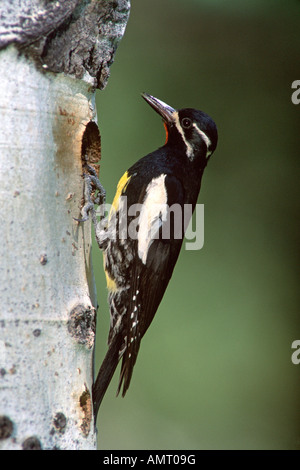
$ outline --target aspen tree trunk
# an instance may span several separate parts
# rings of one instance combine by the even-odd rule
[[[1,115],[0,138],[0,423],[0,449],[96,449],[96,444],[91,395],[93,376],[93,355],[97,302],[91,263],[91,223],[78,224],[72,217],[79,218],[83,193],[82,162],[84,158],[94,165],[100,158],[100,136],[96,121],[94,97],[96,87],[102,89],[106,84],[116,47],[124,32],[129,13],[129,0],[76,0],[51,2],[24,0],[2,0],[0,7],[0,103]]]

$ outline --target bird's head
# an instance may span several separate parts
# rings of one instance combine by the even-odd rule
[[[191,108],[187,108],[176,110],[160,100],[144,92],[142,96],[151,107],[162,117],[166,131],[166,144],[184,147],[186,155],[191,161],[199,157],[205,157],[206,163],[216,148],[218,139],[217,127],[213,120],[204,112]]]

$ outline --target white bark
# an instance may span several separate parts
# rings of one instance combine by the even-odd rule
[[[97,303],[91,263],[91,223],[78,224],[72,217],[79,217],[83,193],[82,166],[82,143],[93,163],[100,157],[100,137],[95,123],[94,90],[90,83],[103,87],[107,78],[108,64],[104,75],[97,74],[97,84],[90,73],[80,70],[80,80],[74,74],[52,73],[53,66],[37,67],[30,55],[19,52],[13,43],[0,50],[0,102],[1,114],[0,139],[0,323],[0,449],[96,449],[96,439],[92,410],[93,353]]]
[[[90,270],[91,231],[89,223],[80,225],[71,217],[78,217],[82,195],[81,141],[86,125],[94,116],[94,108],[87,85],[83,82],[60,76],[41,75],[25,58],[18,58],[13,45],[0,53],[1,95],[1,108],[5,110],[0,131],[0,179],[0,201],[1,215],[0,232],[1,286],[1,363],[0,414],[8,416],[14,425],[13,437],[17,441],[4,440],[4,446],[20,448],[28,437],[36,436],[43,448],[78,448],[93,448],[95,444],[91,411],[84,411],[79,400],[86,391],[90,393],[92,384],[92,360],[95,319],[95,298],[91,298],[85,272]],[[64,432],[57,430],[53,421],[58,413],[63,413],[67,421]],[[81,323],[77,333],[71,317],[75,309]],[[11,80],[16,75],[19,81]]]

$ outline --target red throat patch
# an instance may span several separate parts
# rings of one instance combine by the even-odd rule
[[[166,133],[166,136],[165,145],[168,141],[169,134],[168,130],[168,127],[166,123],[164,122],[163,122]]]

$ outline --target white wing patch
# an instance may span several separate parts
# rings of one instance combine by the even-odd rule
[[[154,239],[156,239],[158,235],[159,229],[162,226],[163,222],[167,220],[167,194],[165,184],[165,179],[166,175],[162,173],[162,175],[152,180],[147,187],[145,196],[139,218],[138,245],[138,254],[143,263],[146,264],[147,256],[151,245]]]

